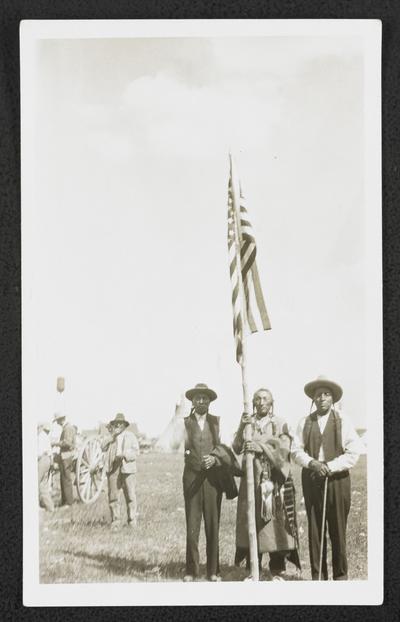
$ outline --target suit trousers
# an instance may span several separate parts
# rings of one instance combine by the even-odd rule
[[[326,531],[328,530],[331,542],[332,552],[332,568],[334,580],[347,580],[348,571],[346,545],[346,535],[347,521],[351,503],[351,489],[350,476],[348,470],[332,475],[328,481],[326,512],[326,518],[327,528],[324,532],[322,567],[322,578],[328,581]],[[308,521],[308,533],[311,570],[313,580],[318,580],[324,491],[324,479],[312,476],[312,471],[304,468],[302,472],[302,479],[303,491]]]
[[[40,506],[44,507],[47,511],[52,512],[54,511],[54,505],[51,493],[49,482],[50,471],[51,461],[50,456],[43,454],[38,460],[38,476],[39,498],[39,502]]]
[[[73,487],[74,476],[73,463],[73,457],[63,459],[61,456],[59,464],[60,468],[61,501],[61,505],[72,505],[74,500]]]
[[[222,494],[215,485],[206,478],[204,472],[195,473],[189,487],[184,473],[184,493],[187,535],[186,548],[186,573],[198,578],[199,572],[199,551],[198,546],[202,516],[204,519],[206,542],[207,572],[208,577],[219,574],[219,528]]]
[[[118,468],[108,474],[108,484],[109,502],[112,518],[112,522],[117,522],[121,520],[121,510],[120,493],[122,488],[127,507],[128,521],[135,522],[137,514],[136,489],[136,473],[121,473],[121,469]]]

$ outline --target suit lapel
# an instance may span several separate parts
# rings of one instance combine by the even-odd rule
[[[185,424],[187,432],[188,437],[192,439],[192,436],[196,431],[200,429],[198,424],[194,413],[192,413],[189,417],[185,419]]]

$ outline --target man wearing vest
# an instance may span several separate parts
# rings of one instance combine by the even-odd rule
[[[203,515],[205,526],[207,562],[207,576],[209,581],[219,581],[219,527],[222,492],[218,484],[218,475],[216,471],[220,465],[219,459],[215,456],[210,455],[214,448],[220,444],[219,418],[208,413],[209,404],[217,398],[217,394],[204,384],[197,384],[194,388],[187,391],[185,395],[193,404],[191,414],[184,419],[185,427],[185,462],[183,476],[183,489],[185,504],[187,534],[186,549],[186,574],[183,581],[193,581],[197,579],[199,574],[199,553],[198,546],[201,520]]]
[[[346,548],[346,530],[351,501],[350,470],[357,462],[362,444],[357,433],[348,418],[335,410],[334,405],[342,398],[343,390],[338,384],[321,376],[306,384],[304,388],[305,393],[312,400],[311,411],[314,404],[316,409],[300,421],[297,431],[297,437],[292,447],[292,455],[297,464],[302,466],[302,485],[308,521],[308,529],[309,549],[312,579],[318,581],[325,478],[328,478],[326,505],[326,520],[332,547],[332,567],[334,580],[348,580],[348,570]],[[322,566],[322,579],[328,580],[326,533],[325,528],[324,535]]]
[[[72,505],[74,500],[73,488],[74,476],[74,463],[76,436],[76,427],[68,422],[65,415],[61,413],[55,413],[54,419],[62,428],[59,442],[53,442],[51,446],[59,447],[60,452],[59,457],[60,475],[61,495],[61,505],[67,507]]]

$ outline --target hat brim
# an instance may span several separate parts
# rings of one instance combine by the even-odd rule
[[[333,401],[334,403],[338,402],[341,398],[343,394],[343,391],[339,384],[329,380],[322,379],[320,380],[315,380],[310,382],[305,385],[304,390],[305,394],[311,399],[314,400],[315,392],[318,388],[325,387],[329,388],[332,394]]]
[[[111,421],[110,421],[108,425],[124,424],[125,427],[127,427],[131,424],[127,421],[115,420],[115,419]]]
[[[217,394],[212,390],[208,388],[195,388],[188,390],[185,394],[186,398],[190,401],[192,401],[194,396],[199,393],[203,393],[207,395],[210,399],[210,401],[213,401],[217,399]]]
[[[110,421],[108,425],[116,425],[118,423],[123,423],[126,428],[130,425],[129,421],[121,421],[118,419],[112,419],[114,420]]]

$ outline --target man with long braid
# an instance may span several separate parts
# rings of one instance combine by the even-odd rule
[[[250,452],[254,454],[255,512],[257,535],[258,557],[259,566],[261,571],[263,553],[269,553],[269,567],[273,580],[284,580],[287,559],[300,568],[298,552],[295,492],[289,464],[292,435],[285,420],[274,415],[272,394],[268,389],[262,388],[255,392],[253,398],[254,415],[243,414],[232,447],[236,454]],[[247,557],[247,567],[249,567],[249,545],[247,521],[247,483],[245,473],[240,481],[236,527],[236,547],[235,564],[239,566],[243,559]],[[252,441],[244,441],[243,431],[248,422],[252,425]],[[245,456],[243,456],[242,468],[245,472]]]

